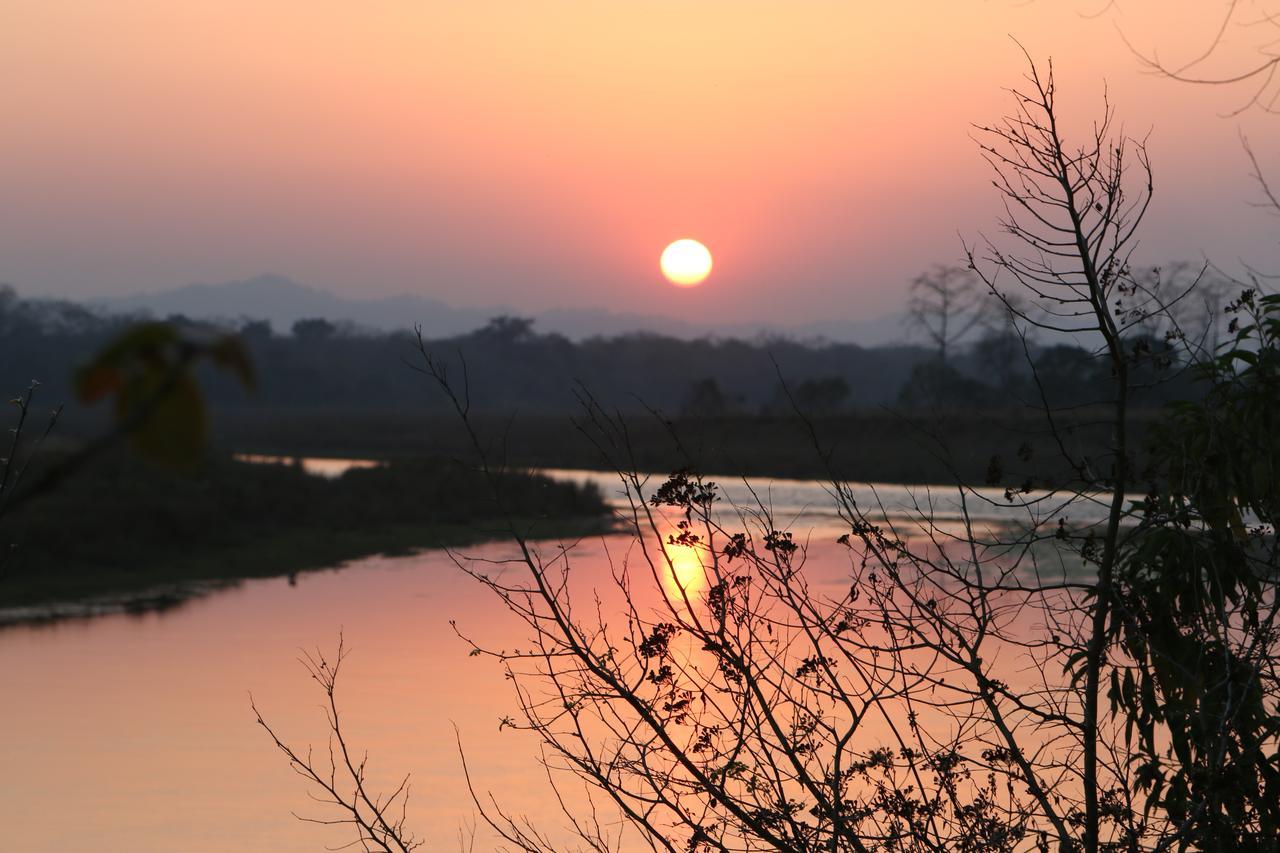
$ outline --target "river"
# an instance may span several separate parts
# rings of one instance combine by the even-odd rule
[[[324,747],[323,698],[297,661],[300,650],[332,651],[341,631],[350,650],[338,691],[353,742],[369,754],[372,778],[390,788],[398,774],[413,774],[408,823],[429,849],[456,849],[475,813],[462,781],[454,728],[465,745],[476,782],[514,812],[552,816],[531,735],[499,729],[499,719],[516,711],[509,685],[492,659],[471,656],[449,622],[498,648],[522,635],[494,598],[441,551],[410,556],[358,560],[337,570],[304,573],[293,586],[286,579],[250,580],[168,611],[11,627],[0,630],[0,671],[5,679],[0,711],[0,761],[5,781],[0,803],[1,848],[15,850],[244,851],[313,851],[352,840],[339,829],[302,822],[291,816],[334,817],[308,799],[307,788],[256,726],[249,695],[287,741]],[[758,480],[726,484],[730,497],[747,501],[753,491],[810,546],[808,572],[821,581],[839,583],[848,563],[832,540],[842,530],[823,485],[815,482]],[[953,490],[884,487],[874,490],[891,514],[932,497],[940,522],[954,518]],[[609,554],[625,553],[630,539],[619,533],[577,545],[579,571],[606,581]],[[1008,519],[998,492],[970,502],[980,524]],[[616,501],[616,482],[607,475],[557,470],[555,477],[596,481]],[[510,545],[498,543],[467,550],[473,557],[498,558],[510,554]],[[475,849],[493,848],[481,830]]]

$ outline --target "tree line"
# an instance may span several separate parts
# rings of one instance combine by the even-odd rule
[[[1109,383],[1108,368],[1100,354],[1067,337],[1019,338],[1001,306],[985,292],[969,269],[938,266],[912,282],[902,344],[872,348],[818,340],[709,338],[685,340],[644,332],[574,341],[560,334],[539,332],[528,318],[501,316],[467,334],[430,342],[433,349],[467,370],[477,397],[472,401],[477,411],[555,414],[575,412],[583,389],[608,408],[637,414],[653,408],[669,416],[710,418],[789,415],[797,408],[816,417],[888,408],[906,411],[1037,407],[1047,395],[1054,405],[1086,405],[1102,398]],[[303,319],[282,331],[261,320],[244,320],[234,328],[257,371],[258,388],[248,396],[234,379],[202,367],[201,381],[213,408],[252,412],[416,410],[431,412],[441,408],[403,364],[417,345],[413,331],[374,332],[319,319]],[[35,378],[43,382],[42,400],[73,403],[71,376],[109,342],[138,322],[138,317],[104,315],[70,301],[19,299],[10,288],[0,288],[0,384],[18,390]],[[1155,404],[1187,396],[1189,385],[1178,380],[1179,354],[1154,326],[1133,336],[1132,344],[1149,354],[1137,402]],[[167,322],[189,333],[215,332],[207,323],[175,315]],[[1201,331],[1218,335],[1216,323]]]

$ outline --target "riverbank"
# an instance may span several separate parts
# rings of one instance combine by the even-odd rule
[[[612,519],[597,490],[523,473],[506,474],[499,483],[505,507],[500,509],[479,473],[443,458],[401,459],[383,467],[351,470],[335,478],[314,477],[299,466],[251,464],[222,457],[210,458],[199,470],[185,474],[158,469],[122,452],[89,466],[51,494],[41,496],[5,517],[0,534],[7,551],[0,580],[0,624],[111,612],[162,609],[244,579],[283,576],[332,567],[364,556],[405,554],[424,548],[456,547],[505,537],[504,509],[530,538],[571,538],[608,531]]]
[[[997,411],[953,411],[905,416],[882,410],[815,417],[808,424],[795,416],[736,416],[667,419],[651,414],[621,414],[618,423],[625,431],[628,447],[613,446],[613,451],[639,470],[665,472],[687,467],[706,472],[801,479],[825,479],[831,472],[848,481],[906,484],[986,483],[993,456],[1015,484],[1031,477],[1041,483],[1062,482],[1073,475],[1057,454],[1059,439],[1077,456],[1105,457],[1111,436],[1107,411],[1080,408],[1055,414],[1056,438],[1041,410],[1023,408]],[[422,448],[423,436],[430,436],[432,450],[452,457],[471,458],[470,440],[452,417],[410,412],[240,409],[219,411],[214,420],[214,437],[219,446],[231,452],[393,460]],[[485,443],[502,451],[509,465],[541,469],[614,469],[597,444],[581,432],[569,416],[526,414],[515,418],[479,414],[472,418]],[[1131,425],[1131,445],[1140,448],[1143,434],[1160,412],[1135,412]]]

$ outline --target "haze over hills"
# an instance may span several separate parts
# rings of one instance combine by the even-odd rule
[[[326,290],[301,284],[284,275],[264,274],[247,280],[193,284],[168,290],[93,301],[93,306],[112,313],[147,313],[161,317],[179,313],[192,318],[234,321],[243,319],[268,320],[278,332],[287,332],[295,321],[305,318],[318,318],[382,331],[406,329],[418,322],[428,337],[445,337],[475,330],[497,315],[532,316],[539,331],[560,333],[574,340],[644,331],[691,339],[707,336],[753,338],[763,333],[801,339],[822,338],[871,346],[900,341],[901,324],[897,315],[882,316],[868,320],[834,321],[797,325],[767,323],[702,325],[671,317],[582,308],[556,309],[533,313],[502,305],[485,308],[456,307],[432,298],[414,295],[361,299],[343,297]]]

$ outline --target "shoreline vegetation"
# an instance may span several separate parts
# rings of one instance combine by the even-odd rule
[[[110,613],[159,611],[246,579],[291,576],[377,555],[405,555],[421,549],[460,546],[505,539],[488,485],[468,464],[470,451],[452,420],[431,414],[297,411],[258,413],[214,411],[214,450],[196,471],[182,473],[155,467],[122,450],[97,461],[57,489],[14,512],[3,530],[8,551],[0,565],[0,626]],[[1020,411],[938,412],[931,420],[874,412],[814,418],[810,423],[825,451],[819,454],[805,424],[799,418],[747,416],[666,419],[651,414],[624,418],[634,466],[660,474],[687,467],[765,477],[821,479],[832,473],[849,481],[909,484],[982,483],[996,458],[1006,478],[1022,467],[1038,467],[1037,489],[1053,485],[1042,461],[1052,453],[1042,419]],[[478,417],[483,440],[505,449],[504,501],[531,538],[571,538],[613,530],[609,508],[597,489],[558,482],[523,469],[602,469],[596,450],[564,416],[523,416],[514,431],[509,418]],[[304,471],[300,463],[243,461],[237,456],[366,459],[382,462],[328,478]],[[1096,414],[1084,408],[1059,425],[1083,453],[1106,448],[1107,435]],[[423,436],[431,436],[432,457],[422,456]],[[55,465],[58,453],[50,451],[40,463]]]
[[[505,538],[497,520],[502,516],[480,474],[444,457],[401,458],[386,466],[351,470],[333,479],[306,473],[300,465],[248,463],[213,454],[192,472],[161,469],[122,451],[96,461],[55,490],[13,511],[4,530],[7,552],[0,566],[0,626],[121,612],[166,610],[194,597],[253,578],[293,577],[302,572],[337,568],[351,560],[378,555],[406,555],[422,549],[461,546]],[[608,507],[594,487],[562,483],[538,474],[514,472],[501,476],[502,495],[517,524],[532,538],[569,538],[607,532],[613,526]],[[55,465],[56,453],[39,461]]]
[[[885,410],[810,417],[807,424],[794,414],[774,416],[667,417],[660,413],[618,415],[628,439],[629,460],[637,470],[662,474],[688,467],[704,472],[733,472],[735,476],[820,479],[834,475],[846,481],[918,485],[985,482],[993,457],[999,457],[1004,471],[1034,470],[1045,484],[1075,473],[1053,465],[1057,441],[1041,410],[1010,408],[974,411],[945,410],[905,414]],[[473,451],[453,417],[421,412],[290,410],[260,412],[223,410],[214,414],[213,441],[226,452],[253,455],[323,457],[393,461],[414,454],[429,435],[434,453],[471,461]],[[506,464],[525,469],[613,470],[610,463],[576,428],[569,415],[521,415],[517,418],[479,413],[472,418],[484,442],[500,448]],[[1082,407],[1055,415],[1059,437],[1071,442],[1074,453],[1100,458],[1106,454],[1111,431],[1102,407]],[[1139,448],[1148,427],[1166,415],[1156,408],[1133,415],[1134,446]]]

